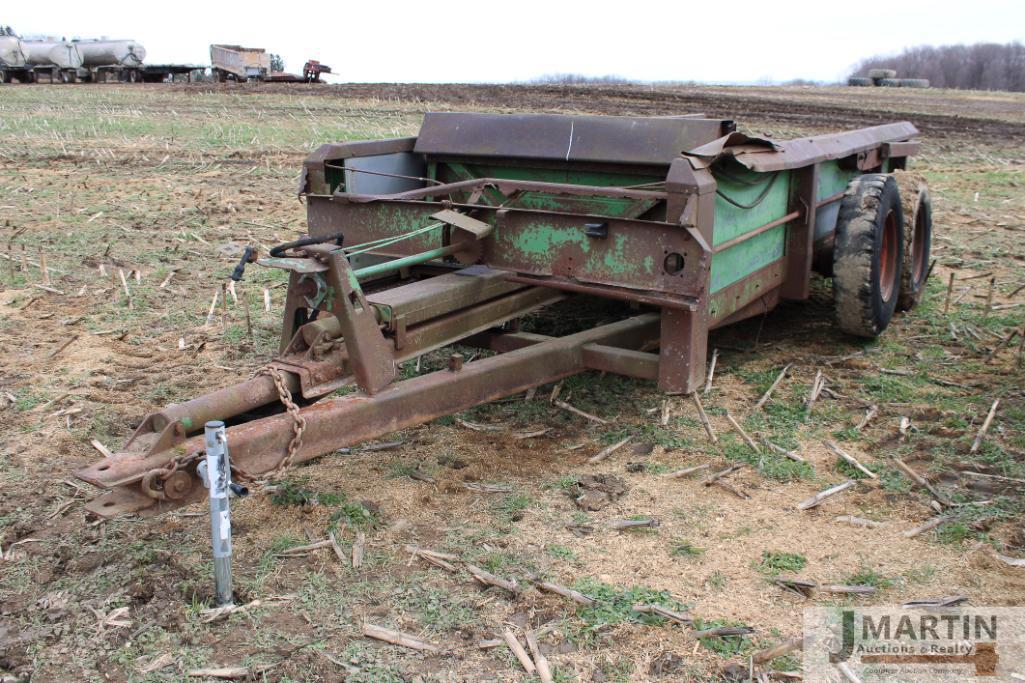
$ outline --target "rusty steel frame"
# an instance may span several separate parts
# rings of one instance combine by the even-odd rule
[[[815,240],[816,211],[841,199],[842,193],[819,198],[820,163],[831,159],[856,173],[902,167],[918,149],[913,126],[903,123],[768,145],[734,133],[732,122],[692,118],[702,135],[717,131],[724,136],[690,152],[663,149],[674,133],[665,122],[647,122],[652,137],[631,148],[599,137],[607,123],[584,121],[593,136],[574,148],[572,126],[564,158],[589,168],[662,175],[663,181],[625,187],[489,177],[448,182],[377,171],[367,173],[433,183],[418,189],[379,195],[331,191],[327,174],[347,159],[415,152],[418,137],[327,145],[312,153],[304,165],[298,191],[308,199],[309,235],[325,238],[342,230],[350,244],[380,240],[385,220],[401,211],[408,220],[426,222],[442,208],[456,221],[444,229],[441,248],[421,238],[390,240],[374,256],[418,263],[418,255],[460,253],[502,273],[509,287],[480,299],[454,295],[450,306],[426,306],[421,317],[388,317],[388,306],[375,302],[372,287],[390,287],[394,277],[363,283],[341,248],[322,244],[301,248],[296,257],[330,295],[313,305],[310,278],[292,271],[286,298],[280,355],[268,365],[279,372],[284,387],[306,405],[299,410],[307,426],[294,463],[591,369],[654,380],[664,393],[690,393],[703,382],[709,330],[769,311],[783,299],[807,299],[813,265],[821,246]],[[192,463],[204,448],[198,430],[210,419],[241,421],[227,429],[234,463],[250,476],[271,472],[283,458],[291,438],[293,417],[280,411],[278,387],[271,376],[263,375],[148,416],[115,457],[77,471],[78,477],[112,491],[86,506],[88,511],[105,518],[128,512],[159,513],[188,503],[200,495]],[[791,172],[786,213],[716,245],[714,239],[717,184],[711,165],[726,156],[756,172]],[[544,267],[501,247],[498,241],[529,233],[538,221],[555,230],[576,229],[597,218],[606,234],[588,245],[600,256],[616,236],[624,259],[635,261],[675,254],[687,265],[676,272],[660,269],[645,279],[608,270],[580,271],[583,253],[564,243]],[[657,311],[560,338],[497,329],[501,325],[568,296],[581,294],[629,301]],[[708,291],[713,256],[786,225],[785,254],[712,293]],[[488,348],[499,354],[405,381],[395,381],[397,363],[456,342]],[[617,217],[517,205],[523,192],[549,193],[557,196],[633,200],[628,214]],[[480,120],[471,121],[469,139],[446,138],[450,131],[434,128],[427,148],[443,151],[452,143],[456,153],[516,152],[508,137],[493,142]],[[533,140],[538,168],[558,168],[564,153],[556,148],[567,117],[533,118],[546,140]],[[418,273],[436,275],[447,271],[437,263],[397,268],[400,282]],[[453,241],[460,222],[488,227],[465,243]],[[415,282],[390,290],[401,301],[414,299]],[[351,382],[361,391],[341,398],[322,398]],[[310,323],[309,312],[332,315]],[[664,214],[646,215],[656,204]]]
[[[464,364],[458,371],[442,370],[392,384],[374,395],[358,394],[319,402],[300,410],[307,424],[302,446],[293,462],[302,462],[332,451],[557,380],[593,368],[601,369],[621,349],[639,348],[658,337],[658,315],[646,314],[560,338],[534,339],[510,351]],[[173,450],[165,450],[140,457],[119,456],[76,472],[77,476],[93,484],[114,489],[86,505],[87,511],[105,518],[132,512],[160,514],[197,500],[204,495],[197,477],[190,471],[191,485],[179,498],[159,500],[143,493],[138,485],[148,473],[166,467],[172,456],[189,463],[204,451],[202,434],[181,440]],[[281,459],[291,437],[292,416],[279,414],[227,428],[233,466],[255,475],[272,470]]]

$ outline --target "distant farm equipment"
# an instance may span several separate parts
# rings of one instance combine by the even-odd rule
[[[270,55],[262,48],[249,48],[236,45],[211,44],[210,48],[211,74],[213,80],[219,82],[234,81],[253,82],[265,80],[272,74]]]
[[[214,81],[219,82],[235,81],[246,82],[273,82],[296,83],[304,82],[319,83],[321,74],[331,73],[331,68],[315,60],[310,60],[305,63],[302,75],[292,74],[275,67],[273,56],[263,48],[254,48],[235,45],[221,45],[215,44],[210,46],[211,64],[211,74]]]
[[[181,79],[191,81],[209,67],[197,64],[145,64],[146,49],[135,40],[39,38],[26,39],[17,35],[7,26],[0,29],[0,83],[141,83],[157,83]],[[322,74],[331,73],[330,67],[315,60],[306,61],[301,75],[283,72],[281,60],[264,49],[214,43],[210,48],[210,74],[214,81],[309,83],[320,83]]]
[[[320,75],[326,73],[331,73],[331,67],[323,64],[316,60],[308,60],[304,66],[303,71],[303,80],[311,83],[320,82]]]
[[[40,83],[111,82],[161,82],[177,75],[183,75],[191,80],[192,73],[206,69],[201,65],[180,64],[144,65],[146,49],[136,40],[82,39],[67,40],[55,38],[23,39],[8,28],[0,35],[0,82]]]
[[[16,79],[22,82],[47,82],[54,83],[122,81],[127,82],[138,82],[144,80],[145,71],[143,63],[146,53],[145,47],[133,40],[73,40],[53,39],[27,40],[11,35],[0,37],[0,68],[4,83]]]
[[[917,88],[926,88],[930,87],[929,79],[897,78],[897,71],[892,69],[875,68],[868,71],[866,76],[853,76],[848,79],[848,85],[855,87],[894,87]]]

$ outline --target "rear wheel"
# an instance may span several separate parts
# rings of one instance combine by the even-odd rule
[[[931,200],[927,184],[920,175],[898,171],[895,175],[900,193],[905,222],[905,226],[902,255],[903,267],[897,309],[903,311],[913,309],[924,295],[929,269],[931,246],[932,220]]]
[[[895,178],[886,174],[866,174],[851,181],[842,200],[836,230],[833,263],[834,302],[839,326],[847,333],[869,338],[878,336],[888,325],[896,307],[899,296],[903,262],[904,223],[900,195]]]

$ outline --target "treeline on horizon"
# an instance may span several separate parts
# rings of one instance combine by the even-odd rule
[[[896,69],[899,78],[929,79],[931,87],[945,88],[1025,92],[1025,46],[1020,41],[1006,44],[982,43],[970,45],[923,46],[906,49],[896,56],[877,56],[860,61],[851,76],[865,76],[871,68]]]
[[[1025,45],[1018,41],[1006,44],[984,43],[969,45],[925,46],[909,48],[897,55],[870,57],[859,62],[850,75],[865,76],[871,68],[896,69],[899,78],[928,79],[932,87],[945,88],[1025,92]],[[647,83],[614,75],[592,76],[570,73],[552,73],[527,81],[534,84],[555,85],[637,85],[642,84],[672,86],[698,85],[696,81],[662,81]],[[802,79],[796,79],[776,84],[781,85],[823,85],[827,83]],[[771,85],[774,83],[758,81],[757,85]]]

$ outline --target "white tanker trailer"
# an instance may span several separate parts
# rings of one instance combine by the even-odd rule
[[[142,80],[143,64],[146,54],[145,48],[139,43],[133,40],[101,40],[77,40],[73,42],[81,56],[83,70],[89,73],[80,75],[92,81],[118,81],[137,82]]]
[[[76,80],[82,60],[75,44],[60,40],[22,40],[21,44],[26,60],[26,69],[30,72],[28,80],[36,81],[69,82]]]
[[[147,82],[158,83],[179,78],[191,81],[194,75],[203,71],[205,66],[196,64],[169,64],[145,65],[146,49],[135,40],[81,39],[68,40],[40,37],[23,39],[6,29],[0,27],[0,83],[9,83],[13,80],[22,83],[45,82]]]
[[[66,83],[78,81],[97,82],[119,81],[136,82],[143,81],[145,48],[134,40],[67,40],[46,39],[42,40],[22,40],[18,41],[24,60],[20,67],[8,67],[7,79],[13,76],[24,82],[61,82]],[[5,41],[18,40],[14,36],[3,36],[0,45],[4,45]]]
[[[19,38],[15,36],[0,35],[0,82],[9,82],[11,71],[19,71],[25,68],[26,58]]]

